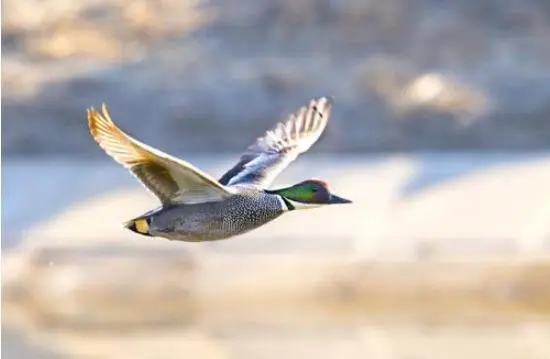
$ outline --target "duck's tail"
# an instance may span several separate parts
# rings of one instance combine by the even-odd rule
[[[124,227],[136,233],[147,236],[152,236],[149,231],[150,229],[150,218],[146,217],[137,217],[139,218],[132,219],[124,223]]]

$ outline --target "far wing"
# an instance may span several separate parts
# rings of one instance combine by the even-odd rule
[[[306,152],[319,138],[323,132],[330,117],[332,105],[327,97],[311,100],[308,106],[304,106],[260,137],[251,145],[247,149],[241,156],[238,163],[221,177],[219,183],[229,186],[239,184],[254,184],[265,188],[270,185],[277,175],[281,172],[302,153]]]

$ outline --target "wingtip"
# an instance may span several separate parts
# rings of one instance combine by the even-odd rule
[[[88,129],[89,129],[93,139],[95,140],[97,136],[97,114],[96,110],[92,107],[89,108],[85,110],[88,116]]]
[[[102,116],[98,110],[96,110],[94,106],[91,106],[86,109],[87,114],[89,118],[93,116]],[[109,116],[108,107],[105,103],[102,103],[101,106],[101,112],[103,115],[104,116]]]
[[[309,108],[314,108],[322,114],[328,114],[327,118],[329,116],[332,109],[333,103],[333,97],[331,96],[323,96],[321,97],[315,98],[310,101]]]
[[[92,107],[88,107],[86,110],[87,118],[88,122],[88,126],[93,136],[93,132],[95,127],[95,116],[96,112],[93,106]]]
[[[93,112],[94,113],[98,113],[94,106],[89,106],[91,107],[86,108],[87,113],[90,114]],[[102,102],[101,107],[101,112],[106,113],[104,112],[108,112],[108,105],[107,107],[106,103]]]
[[[334,97],[332,96],[320,96],[322,97],[315,98],[310,101],[309,107],[314,107],[323,108],[330,111],[332,108],[334,101]]]
[[[106,111],[106,107],[105,103],[102,103],[102,111],[103,115],[92,106],[86,109],[87,113],[88,122],[88,126],[91,134],[94,139],[98,142],[97,137],[99,135],[99,131],[100,123],[111,122],[107,112]]]
[[[313,99],[312,101],[316,102],[317,103],[323,102],[327,102],[327,104],[331,105],[334,103],[335,97],[332,95],[327,95],[325,96],[321,96]]]
[[[93,106],[91,106],[86,109],[87,116],[89,121],[97,114],[97,112]]]

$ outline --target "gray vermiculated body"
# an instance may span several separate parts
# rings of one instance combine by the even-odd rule
[[[223,201],[192,204],[176,205],[162,209],[151,216],[150,231],[152,235],[166,238],[172,240],[177,240],[193,242],[219,240],[247,232],[275,219],[283,213],[282,205],[277,196],[253,189],[244,187],[239,189],[237,194]]]

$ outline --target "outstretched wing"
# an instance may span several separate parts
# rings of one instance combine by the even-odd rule
[[[285,120],[266,132],[264,136],[257,139],[241,156],[238,163],[221,177],[219,181],[222,185],[252,184],[267,188],[275,177],[302,153],[306,152],[319,138],[324,130],[331,114],[332,103],[327,97],[318,98],[311,100],[308,106],[304,106],[292,114]]]
[[[104,151],[120,164],[126,168],[148,189],[159,198],[163,204],[178,203],[184,203],[188,204],[221,200],[233,194],[230,189],[226,188],[213,178],[188,163],[146,145],[134,139],[118,128],[112,120],[105,105],[103,105],[101,114],[92,108],[88,110],[88,122],[90,131],[94,139]]]

